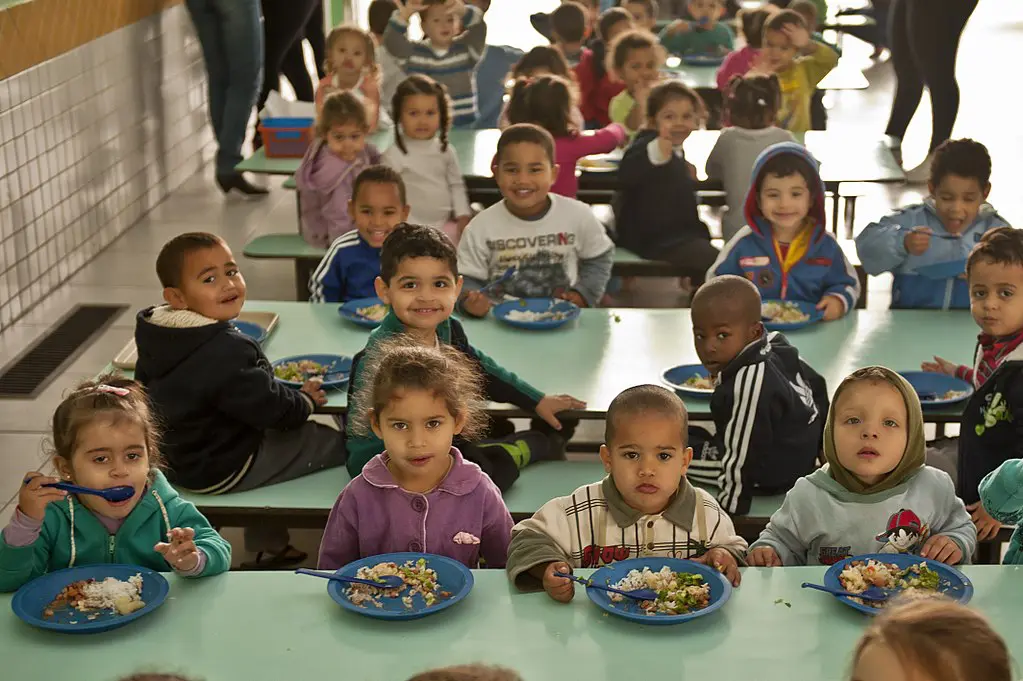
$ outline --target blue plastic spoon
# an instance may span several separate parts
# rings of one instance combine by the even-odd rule
[[[497,286],[506,282],[513,278],[517,270],[516,265],[508,268],[505,272],[496,279],[480,289],[480,293],[487,295]]]
[[[594,583],[590,580],[580,578],[569,574],[558,572],[554,572],[555,576],[562,577],[581,584],[585,586],[594,588],[621,595],[635,600],[644,601],[652,601],[657,599],[657,592],[649,589],[641,589],[630,591],[624,591],[608,586]]]
[[[121,502],[131,498],[135,493],[135,488],[131,486],[119,486],[102,489],[95,489],[81,486],[66,482],[45,483],[41,487],[48,487],[62,490],[68,492],[78,494],[89,494],[99,496],[110,502]],[[27,485],[31,480],[31,477],[22,482]]]
[[[801,586],[805,588],[813,589],[832,594],[838,596],[842,596],[880,602],[889,600],[897,590],[886,590],[876,586],[872,586],[860,593],[856,593],[811,583],[805,582]]]
[[[400,588],[404,586],[404,581],[400,576],[394,575],[383,576],[379,577],[377,581],[343,576],[333,573],[328,573],[320,572],[304,568],[295,569],[295,574],[300,574],[318,577],[330,580],[354,584],[361,584],[383,589],[389,589]]]

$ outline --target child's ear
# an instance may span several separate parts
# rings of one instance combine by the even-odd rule
[[[559,174],[560,168],[561,167],[557,164],[553,164],[552,167],[552,178],[554,182],[556,182]]]
[[[380,276],[377,276],[374,281],[374,288],[377,295],[385,304],[390,305],[389,287]]]
[[[693,449],[690,447],[686,447],[683,452],[681,456],[682,460],[682,476],[686,475],[687,472],[692,460],[693,456]]]
[[[401,216],[401,222],[407,222],[410,212],[410,205],[404,205],[400,214]]]
[[[350,199],[347,203],[347,210],[349,215],[352,219],[354,221],[356,217],[356,212],[355,205],[354,201]]]
[[[928,180],[927,186],[929,195],[933,197],[936,191],[936,187],[933,182],[929,181]],[[985,193],[985,199],[986,197],[986,191]]]
[[[454,427],[453,434],[458,435],[462,433],[467,421],[467,417],[464,413],[460,412],[455,415],[454,422]]]
[[[456,298],[460,298],[464,284],[464,280],[463,276],[459,275],[456,280],[455,285],[455,294]]]
[[[765,328],[762,322],[758,322],[751,327],[751,332],[750,337],[748,342],[752,342],[759,339],[763,336],[765,332]]]
[[[605,444],[602,444],[600,448],[599,455],[604,467],[606,473],[611,473],[611,455],[609,450]]]
[[[71,466],[68,460],[60,456],[52,456],[52,462],[57,473],[57,476],[65,480],[72,480],[73,478]]]
[[[375,410],[370,409],[368,414],[371,428],[372,432],[379,438],[382,439],[382,430],[380,426],[379,416]]]
[[[986,201],[988,197],[989,193],[991,189],[991,185],[989,181],[984,187],[982,193],[982,198]]]
[[[173,287],[167,287],[163,289],[163,298],[173,309],[182,310],[188,308],[184,295],[180,289]]]

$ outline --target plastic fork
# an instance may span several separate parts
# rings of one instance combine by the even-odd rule
[[[621,595],[639,601],[651,601],[657,599],[657,593],[649,589],[641,589],[630,591],[624,591],[609,586],[597,584],[589,580],[577,577],[568,573],[554,572],[555,576],[562,577],[581,584],[585,586],[594,588]]]
[[[487,295],[499,285],[508,281],[516,275],[517,267],[513,266],[508,268],[505,272],[496,279],[483,287],[479,290],[482,294]]]
[[[380,576],[377,581],[339,575],[335,573],[330,573],[320,572],[304,568],[295,569],[296,574],[308,575],[345,583],[356,584],[360,584],[382,589],[389,589],[400,588],[404,586],[404,581],[400,576],[394,575]]]
[[[47,483],[40,486],[53,488],[76,494],[89,494],[98,496],[110,502],[121,502],[131,498],[135,493],[135,488],[131,486],[117,486],[109,488],[97,489],[85,487],[65,482],[58,482],[54,483]],[[32,480],[30,478],[23,480],[23,484],[27,484]]]

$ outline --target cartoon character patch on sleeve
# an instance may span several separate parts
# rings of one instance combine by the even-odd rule
[[[929,535],[929,527],[923,524],[918,515],[908,509],[901,509],[889,517],[886,530],[875,537],[877,541],[883,543],[878,553],[906,554],[911,553],[916,553]]]

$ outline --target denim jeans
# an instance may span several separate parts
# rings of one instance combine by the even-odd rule
[[[263,36],[259,0],[186,0],[186,6],[192,18],[202,49],[208,75],[209,115],[218,144],[216,171],[218,175],[235,174],[234,168],[242,159],[241,148],[245,140],[249,120],[261,86],[263,63]]]

